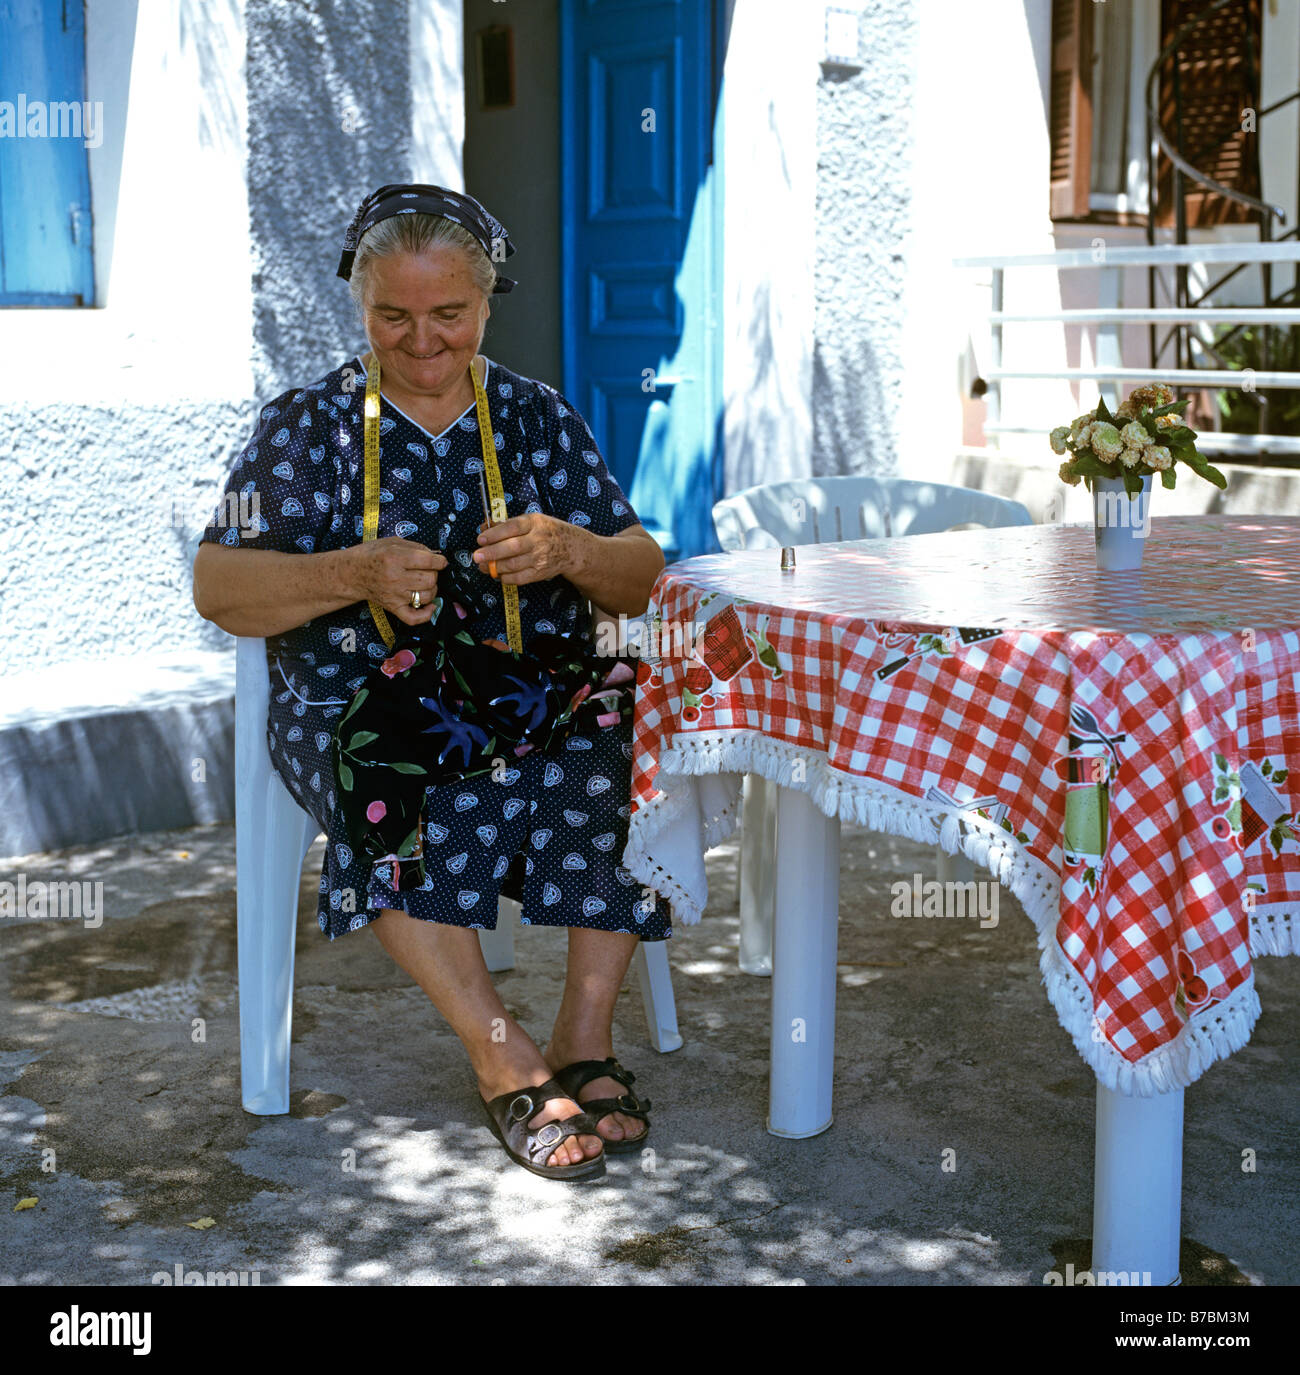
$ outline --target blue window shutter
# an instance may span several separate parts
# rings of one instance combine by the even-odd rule
[[[0,305],[91,305],[94,301],[91,210],[85,127],[85,42],[83,0],[0,0],[0,99],[13,107],[12,122],[23,124],[0,137]],[[27,137],[27,132],[39,132],[43,120],[45,137]]]

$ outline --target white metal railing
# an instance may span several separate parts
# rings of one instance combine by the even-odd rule
[[[1230,263],[1283,263],[1300,261],[1300,248],[1295,241],[1148,245],[1061,250],[1049,253],[979,256],[955,259],[955,266],[1003,268],[1008,267],[1049,266],[1064,270],[1117,266],[1168,266]]]
[[[1250,307],[1228,308],[1191,307],[1184,309],[1164,307],[1154,308],[1135,307],[1114,309],[1071,309],[1052,312],[1022,313],[1003,312],[989,315],[992,321],[1000,323],[1035,321],[1074,323],[1165,323],[1264,324],[1275,325],[1300,323],[1300,309],[1276,307]]]
[[[957,268],[992,268],[990,367],[981,374],[988,388],[986,434],[1046,434],[1046,427],[1002,424],[1002,382],[1008,380],[1128,382],[1164,381],[1179,387],[1223,390],[1242,386],[1244,371],[1201,368],[1135,368],[1122,365],[1119,334],[1125,325],[1192,322],[1213,325],[1263,325],[1283,327],[1300,324],[1300,309],[1277,307],[1158,308],[1121,306],[1123,270],[1134,267],[1179,267],[1214,264],[1300,264],[1300,241],[1285,242],[1174,244],[1063,250],[1058,252],[966,257],[953,260]],[[1003,330],[1006,325],[1027,323],[1096,324],[1096,365],[1091,368],[1003,368]],[[1004,310],[1004,275],[1007,270],[1039,267],[1067,270],[1094,270],[1100,275],[1096,308],[1029,312]],[[1201,433],[1197,445],[1208,453],[1300,453],[1300,438],[1290,436]],[[1300,372],[1250,370],[1250,384],[1256,389],[1300,389]],[[1119,400],[1116,386],[1099,388],[1112,408]]]
[[[1136,383],[1178,380],[1186,385],[1225,389],[1242,386],[1244,370],[1194,369],[1160,369],[1098,366],[1089,368],[1029,369],[991,369],[986,375],[987,379],[1070,380],[1112,380]],[[1257,389],[1266,388],[1300,389],[1300,372],[1266,371],[1251,369],[1249,379]]]

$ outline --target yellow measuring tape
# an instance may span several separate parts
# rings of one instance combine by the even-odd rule
[[[376,539],[379,508],[380,468],[379,424],[380,416],[380,364],[372,354],[366,385],[364,416],[365,485],[364,496],[363,542]],[[469,370],[475,391],[478,421],[491,507],[491,524],[507,520],[507,515],[494,438],[485,390],[471,361]],[[509,645],[518,653],[522,650],[517,584],[503,584]],[[391,649],[397,640],[383,606],[370,599],[368,603],[373,618],[386,645]]]

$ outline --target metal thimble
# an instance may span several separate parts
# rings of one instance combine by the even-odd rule
[[[795,549],[792,545],[781,548],[781,559],[780,566],[782,571],[794,571],[795,567]]]

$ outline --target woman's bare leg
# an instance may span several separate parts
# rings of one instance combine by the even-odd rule
[[[579,1060],[602,1060],[612,1055],[612,1018],[619,991],[640,938],[636,935],[573,927],[569,928],[568,963],[564,993],[551,1036],[544,1053],[547,1064],[554,1070]],[[610,1140],[634,1139],[647,1132],[644,1121],[616,1111],[600,1119],[601,1135]],[[592,1081],[580,1091],[586,1099],[617,1097],[627,1090],[615,1079],[604,1077]]]
[[[385,909],[370,925],[387,952],[416,981],[465,1046],[484,1101],[524,1086],[537,1086],[553,1074],[537,1047],[506,1010],[492,982],[475,929],[419,920],[393,909]],[[575,1164],[600,1153],[599,1139],[586,1134],[561,1141],[546,1162],[552,1166]],[[532,1127],[578,1112],[578,1105],[568,1100],[552,1100],[528,1122]]]

